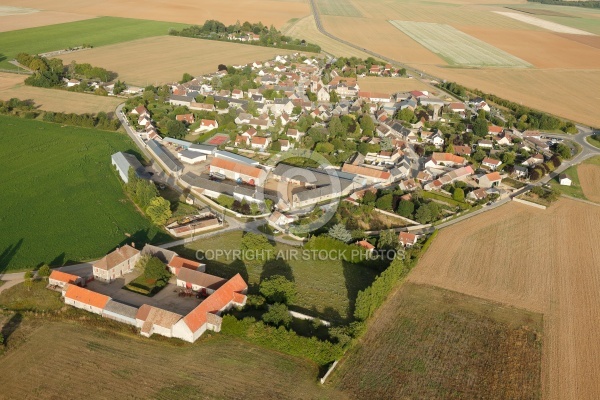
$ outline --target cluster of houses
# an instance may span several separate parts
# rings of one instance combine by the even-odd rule
[[[163,336],[178,338],[188,342],[194,342],[207,330],[220,331],[222,319],[219,314],[233,307],[243,307],[246,302],[247,284],[239,274],[230,279],[225,279],[204,273],[206,265],[181,257],[175,252],[150,245],[146,245],[141,251],[129,244],[118,248],[93,264],[92,277],[81,277],[56,270],[53,270],[49,278],[49,288],[61,291],[66,304],[139,328],[141,335],[148,337],[155,333]],[[110,283],[133,271],[137,262],[144,254],[160,259],[168,270],[176,277],[176,285],[180,288],[196,292],[204,298],[197,307],[184,316],[180,314],[147,304],[135,307],[116,300],[106,295],[84,287],[91,279],[106,283]]]

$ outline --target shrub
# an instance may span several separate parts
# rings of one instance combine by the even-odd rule
[[[294,302],[296,295],[296,288],[294,282],[291,281],[280,275],[276,275],[264,280],[260,284],[260,292],[268,302],[275,303],[290,304]]]
[[[269,324],[276,326],[283,326],[288,327],[292,321],[292,317],[289,313],[288,308],[285,304],[278,303],[271,306],[267,312],[262,315],[263,321]]]

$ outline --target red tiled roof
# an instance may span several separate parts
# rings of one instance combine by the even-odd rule
[[[51,275],[50,273],[49,279],[51,279],[59,281],[66,283],[72,283],[76,282],[79,277],[79,276],[74,275],[60,271],[56,270],[52,270]]]
[[[492,181],[500,181],[501,179],[500,173],[498,172],[494,172],[485,175],[487,179],[491,182]]]
[[[188,269],[195,270],[202,264],[199,262],[183,258],[178,256],[174,256],[169,263],[168,266],[174,268],[178,272],[180,268],[184,268]]]
[[[457,164],[462,164],[466,161],[465,160],[464,158],[453,154],[447,153],[442,153],[434,152],[432,155],[432,159],[437,162],[451,162]]]
[[[212,167],[219,168],[227,170],[256,178],[258,178],[262,175],[263,171],[260,169],[231,161],[223,159],[217,158],[213,158],[210,165]]]
[[[69,285],[67,289],[65,294],[65,298],[67,298],[102,309],[104,308],[110,299],[110,297],[104,295],[75,285]]]
[[[385,180],[390,178],[390,173],[386,171],[383,171],[371,168],[353,165],[346,163],[343,166],[342,171],[359,175],[371,177],[381,179]]]
[[[412,244],[415,243],[416,239],[416,235],[411,233],[405,232],[400,232],[399,237],[399,241],[403,243],[404,244],[408,244],[408,243]]]

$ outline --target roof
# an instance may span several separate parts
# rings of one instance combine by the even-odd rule
[[[172,267],[178,270],[178,269],[183,268],[188,269],[195,270],[202,265],[200,262],[195,261],[191,260],[175,255],[168,264],[169,267]]]
[[[216,313],[220,311],[231,302],[243,303],[245,296],[240,293],[247,290],[247,285],[239,273],[234,276],[219,288],[198,306],[184,317],[184,322],[192,332],[195,332],[203,326],[206,322],[208,313]]]
[[[150,255],[159,259],[164,263],[168,263],[174,256],[178,256],[176,252],[156,246],[150,245],[151,244],[146,244],[140,253],[143,255]]]
[[[208,154],[212,154],[216,148],[215,146],[202,144],[191,144],[193,145],[189,146],[189,150]]]
[[[147,144],[152,150],[169,169],[176,171],[183,169],[180,164],[173,159],[162,147],[157,141],[153,140],[148,140]]]
[[[187,141],[182,140],[168,137],[166,137],[162,140],[165,142],[172,143],[187,148],[192,145],[192,143]]]
[[[498,172],[494,172],[492,173],[486,174],[485,176],[490,182],[493,181],[500,181],[501,179],[500,173]]]
[[[353,165],[351,164],[345,163],[342,168],[343,172],[353,173],[353,174],[385,180],[390,178],[391,174],[389,172],[375,169],[362,166]]]
[[[488,132],[501,133],[503,130],[503,128],[498,126],[492,125],[488,127]]]
[[[434,152],[431,157],[433,161],[440,162],[451,162],[457,164],[462,164],[466,161],[465,160],[464,158],[453,154],[448,153],[444,153]]]
[[[179,153],[180,158],[181,157],[183,157],[188,159],[205,158],[206,158],[206,154],[200,152],[189,150],[184,150]]]
[[[210,167],[218,168],[235,172],[248,176],[256,178],[260,178],[264,171],[258,168],[228,160],[223,159],[219,158],[213,158],[210,164]]]
[[[109,312],[123,316],[128,318],[135,319],[138,311],[138,308],[127,305],[123,303],[118,302],[114,300],[110,299],[104,308],[104,312]]]
[[[501,164],[501,161],[499,160],[494,159],[487,157],[485,157],[482,161],[482,163],[487,164],[495,165],[497,166]]]
[[[185,282],[201,286],[206,288],[213,289],[217,289],[226,283],[226,279],[222,278],[192,269],[188,269],[189,268],[180,268],[177,275],[177,279]]]
[[[149,176],[140,162],[134,155],[128,153],[119,152],[112,154],[111,159],[124,174],[128,174],[129,168],[133,169],[138,177],[149,178]]]
[[[79,276],[71,274],[56,270],[52,270],[51,275],[50,273],[49,279],[51,279],[59,281],[66,283],[72,283],[76,282],[79,278]]]
[[[360,240],[362,241],[357,241],[356,244],[357,245],[364,248],[368,250],[371,250],[375,248],[372,244],[365,240]]]
[[[182,315],[178,314],[162,309],[145,304],[139,308],[135,318],[159,326],[170,329],[174,324],[182,318]]]
[[[109,270],[126,261],[140,253],[140,251],[126,244],[125,246],[118,248],[93,264],[93,267],[105,270]]]
[[[217,158],[227,159],[232,160],[236,162],[245,164],[250,165],[257,165],[260,163],[259,162],[244,156],[226,151],[220,150],[215,150],[214,153]]]
[[[82,303],[98,308],[103,309],[111,298],[107,296],[72,284],[68,286],[65,294],[65,298],[68,298],[78,302]]]
[[[416,240],[417,236],[414,234],[407,232],[400,232],[399,237],[398,237],[400,242],[401,241],[403,243],[414,243]]]

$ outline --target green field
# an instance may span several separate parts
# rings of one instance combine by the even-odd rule
[[[249,284],[251,293],[257,292],[258,285],[263,278],[278,274],[295,281],[298,293],[296,301],[291,308],[337,323],[343,323],[349,321],[353,312],[353,307],[358,291],[370,286],[377,274],[375,270],[362,265],[352,264],[340,261],[303,260],[301,256],[296,260],[276,260],[268,262],[264,267],[258,268],[246,267],[242,261],[230,260],[223,257],[216,260],[202,261],[207,264],[207,273],[228,278],[238,272]],[[200,254],[208,249],[235,250],[240,249],[241,231],[235,231],[200,240],[172,250],[193,259],[196,255],[196,251],[200,249]],[[283,252],[301,249],[277,243],[276,252]]]
[[[126,197],[117,174],[112,170],[110,155],[117,151],[133,151],[135,145],[123,134],[83,128],[69,127],[13,117],[0,116],[0,171],[2,215],[0,219],[0,272],[35,267],[42,263],[61,265],[65,263],[99,258],[117,246],[129,242],[168,241],[169,237],[156,229],[140,214]]]
[[[529,63],[489,44],[460,31],[449,25],[422,22],[400,21],[389,21],[392,25],[432,52],[438,55],[451,66],[496,67],[531,67]]]
[[[361,341],[346,354],[326,385],[338,388],[354,399],[539,399],[541,388],[541,343],[542,315],[491,303],[480,299],[433,287],[404,283],[379,310]]]
[[[151,21],[112,17],[102,17],[93,19],[6,32],[0,33],[0,68],[11,69],[17,68],[8,62],[21,52],[35,54],[88,44],[95,47],[123,42],[155,36],[167,35],[170,28],[181,29],[188,25],[169,22]]]
[[[234,398],[255,399],[330,399],[345,398],[334,389],[322,387],[316,380],[318,368],[314,363],[269,350],[223,335],[207,333],[193,345],[157,337],[146,339],[121,326],[121,332],[103,329],[103,325],[112,323],[87,314],[91,327],[84,322],[52,322],[24,317],[17,317],[20,326],[8,338],[9,349],[0,359],[0,398],[13,399],[33,398],[38,399],[76,398],[97,399],[230,399]]]
[[[363,14],[351,3],[347,1],[341,0],[318,0],[317,2],[320,13],[327,15],[333,16],[356,17],[363,17]]]

